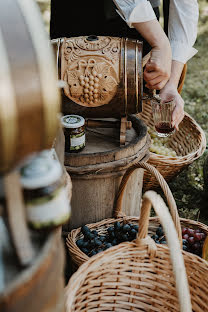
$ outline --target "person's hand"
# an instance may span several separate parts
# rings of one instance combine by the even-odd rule
[[[151,52],[151,56],[145,67],[144,74],[144,79],[146,82],[146,87],[150,89],[152,89],[161,90],[166,84],[170,77],[171,71],[171,66],[172,58],[170,45],[168,41],[166,41],[164,45],[159,47],[160,48],[156,47],[152,48]]]
[[[183,120],[184,116],[184,102],[182,98],[178,92],[176,86],[173,84],[168,82],[165,86],[160,92],[160,97],[162,101],[168,101],[173,98],[174,98],[176,106],[173,112],[172,119],[172,125],[177,129],[175,130],[179,130],[179,125],[182,120]]]

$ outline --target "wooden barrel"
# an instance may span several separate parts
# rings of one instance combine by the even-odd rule
[[[119,146],[119,136],[115,129],[100,129],[102,130],[89,129],[86,134],[86,146],[84,150],[76,154],[70,153],[65,153],[65,167],[72,180],[72,198],[71,202],[72,212],[69,224],[64,227],[65,231],[73,229],[88,223],[96,222],[106,218],[112,217],[114,203],[120,182],[121,178],[128,167],[132,164],[144,158],[148,153],[150,142],[146,125],[137,117],[133,115],[129,118],[132,122],[133,127],[127,131],[126,145],[122,147]],[[132,176],[128,184],[129,185],[124,196],[124,210],[127,215],[139,215],[141,196],[143,181],[143,169],[138,169]],[[114,138],[117,137],[118,141]]]
[[[57,76],[54,56],[48,36],[45,29],[39,9],[35,1],[29,0],[4,0],[0,2],[0,58],[1,60],[0,73],[0,174],[5,172],[17,165],[28,155],[46,148],[50,148],[56,135],[58,124],[58,120],[57,115],[60,111],[60,96],[57,85]]]
[[[6,286],[2,294],[0,291],[0,311],[5,312],[65,312],[64,301],[64,267],[65,261],[63,244],[60,237],[61,235],[60,229],[50,234],[44,241],[40,240],[37,249],[37,255],[32,265],[28,268],[20,272],[14,257],[13,258],[8,258],[5,264],[4,273],[6,282]]]
[[[57,62],[60,78],[66,83],[62,93],[62,112],[65,114],[77,114],[86,117],[112,117],[119,118],[128,114],[135,114],[141,112],[142,108],[143,76],[142,49],[142,42],[133,39],[103,36],[82,36],[70,38],[59,38],[52,41],[57,58]]]

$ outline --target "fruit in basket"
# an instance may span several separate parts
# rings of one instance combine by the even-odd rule
[[[176,157],[177,155],[175,151],[170,147],[169,146],[168,141],[169,143],[169,138],[159,138],[156,133],[152,128],[148,127],[148,133],[150,134],[151,140],[150,151],[154,153],[166,156]]]
[[[183,246],[183,250],[187,251],[202,257],[202,250],[206,236],[206,234],[202,231],[199,229],[195,229],[184,227],[182,229]],[[166,243],[165,236],[163,232],[162,226],[161,225],[157,228],[156,233],[156,234],[151,236],[152,238],[157,243],[162,244]]]
[[[135,239],[138,232],[138,228],[139,228],[137,224],[125,223],[123,224],[117,221],[113,225],[108,228],[106,233],[99,234],[98,231],[94,230],[91,231],[89,227],[85,225],[81,227],[81,233],[83,234],[83,238],[78,239],[76,242],[77,245],[82,251],[83,252],[90,257],[98,253],[118,244],[122,242],[129,241],[131,241]]]

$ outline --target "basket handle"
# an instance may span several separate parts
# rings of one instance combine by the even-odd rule
[[[179,240],[177,238],[177,233],[168,209],[160,195],[153,191],[147,191],[144,195],[141,209],[141,213],[139,221],[139,233],[136,239],[136,244],[141,245],[148,245],[148,251],[150,252],[150,256],[155,256],[157,248],[155,243],[148,235],[148,229],[150,212],[152,205],[154,209],[161,222],[167,241],[170,252],[170,256],[173,268],[176,284],[176,288],[178,295],[179,303],[181,312],[188,312],[192,311],[189,287],[185,268],[184,261],[180,248]]]
[[[167,183],[163,177],[156,168],[149,164],[145,162],[137,162],[128,168],[121,181],[118,192],[115,209],[114,210],[114,217],[116,218],[124,216],[124,214],[122,211],[122,202],[125,188],[128,181],[132,173],[138,168],[142,168],[148,171],[153,175],[154,175],[163,191],[166,198],[175,227],[178,234],[179,241],[182,248],[182,235],[180,221],[179,217],[175,200],[169,187]]]

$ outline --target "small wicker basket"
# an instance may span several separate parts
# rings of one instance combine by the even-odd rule
[[[185,113],[184,118],[179,127],[179,131],[176,131],[169,139],[169,146],[176,152],[177,156],[175,157],[159,155],[155,153],[150,152],[150,157],[148,163],[154,166],[163,176],[167,182],[180,173],[180,172],[197,159],[203,154],[206,148],[206,139],[204,131],[201,128],[196,122],[189,114]],[[138,114],[138,117],[142,119],[146,124],[146,125],[152,129],[154,129],[154,124],[152,114],[152,110],[151,105],[149,100],[143,100],[143,109],[142,113]],[[143,190],[144,192],[150,189],[156,189],[159,185],[157,180],[147,172],[144,173]]]
[[[136,241],[122,243],[103,252],[93,257],[88,261],[82,265],[69,281],[66,289],[66,312],[115,311],[159,311],[204,312],[208,311],[208,263],[199,257],[187,252],[181,251],[179,242],[175,228],[167,208],[161,197],[153,191],[149,191],[144,194],[139,225],[140,230]],[[160,245],[156,245],[152,239],[147,235],[150,210],[152,204],[166,233],[168,246]],[[118,211],[121,203],[123,190],[121,191],[117,205]]]

